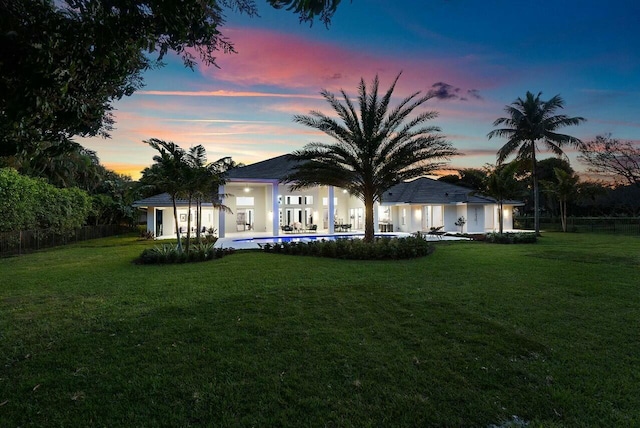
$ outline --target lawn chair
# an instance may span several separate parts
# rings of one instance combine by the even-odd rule
[[[428,233],[426,234],[434,236],[439,240],[441,240],[443,235],[445,234],[444,230],[443,232],[444,226],[441,226],[437,227],[431,227]]]

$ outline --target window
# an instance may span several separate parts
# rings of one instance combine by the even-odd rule
[[[254,197],[236,197],[236,206],[253,206],[254,204]]]
[[[323,197],[322,202],[323,206],[327,206],[328,204],[328,199],[327,197]],[[334,197],[334,205],[335,207],[338,203],[338,198],[336,197]]]
[[[302,203],[302,196],[292,195],[289,195],[285,196],[285,204],[288,205],[301,205]]]

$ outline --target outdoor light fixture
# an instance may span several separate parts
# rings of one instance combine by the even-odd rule
[[[251,189],[249,187],[245,187],[244,189],[244,193],[245,191],[246,193],[250,192]]]

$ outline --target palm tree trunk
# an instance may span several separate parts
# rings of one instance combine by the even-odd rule
[[[560,198],[560,209],[561,223],[563,232],[567,232],[567,226],[566,205],[566,200],[562,198]]]
[[[196,238],[197,242],[200,242],[201,228],[201,222],[202,204],[202,200],[199,196],[196,199]]]
[[[374,217],[373,208],[374,206],[373,197],[365,196],[365,229],[364,242],[373,242],[375,234],[374,223]]]
[[[182,253],[182,248],[180,234],[178,219],[176,202],[175,197],[175,195],[172,194],[172,200],[174,217],[175,227],[175,231],[177,238],[177,248],[178,252]]]
[[[186,247],[186,251],[188,255],[189,252],[190,246],[190,239],[191,219],[191,214],[192,200],[191,195],[189,195],[188,202],[187,224]]]
[[[534,227],[536,236],[540,236],[539,217],[539,191],[537,171],[537,166],[535,148],[535,142],[531,140],[532,154],[532,173],[534,196]]]

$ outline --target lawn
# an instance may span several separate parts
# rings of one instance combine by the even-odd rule
[[[362,262],[240,252],[218,260],[190,265],[142,266],[130,263],[149,243],[126,237],[103,239],[0,261],[0,426],[377,426],[518,426],[519,421],[531,422],[529,426],[640,426],[640,237],[549,233],[531,245],[495,245],[478,242],[437,244],[435,253],[419,260]]]

